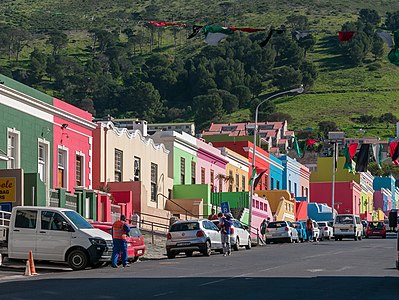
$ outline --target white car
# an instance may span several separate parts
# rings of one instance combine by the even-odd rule
[[[233,224],[232,228],[233,232],[230,239],[231,246],[235,251],[239,250],[241,246],[245,246],[246,249],[251,249],[252,244],[251,243],[250,233],[249,233],[241,223],[241,222],[235,219],[232,219]],[[219,222],[218,220],[212,220],[213,223],[218,226]]]
[[[315,241],[315,242],[321,239],[321,233],[318,223],[315,221],[313,221],[313,241]]]
[[[332,222],[324,221],[320,221],[316,223],[318,224],[320,231],[320,240],[326,239],[330,240],[331,239],[333,235],[333,231]]]
[[[183,252],[190,257],[194,251],[198,251],[206,256],[210,256],[212,250],[222,253],[223,249],[221,241],[221,235],[217,226],[206,218],[201,220],[195,220],[179,221],[171,225],[170,229],[167,235],[166,248],[168,258],[171,259],[181,252]]]
[[[266,244],[270,244],[273,241],[286,241],[291,243],[295,241],[295,242],[299,242],[299,239],[297,231],[293,226],[293,224],[289,221],[276,221],[274,222],[270,222],[268,225],[266,232]]]

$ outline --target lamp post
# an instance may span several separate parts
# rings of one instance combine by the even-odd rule
[[[255,113],[255,119],[254,130],[253,135],[254,133],[253,144],[252,165],[251,172],[252,170],[251,176],[252,176],[254,168],[255,168],[256,150],[257,127],[259,108],[262,104],[271,99],[285,94],[292,93],[303,93],[304,89],[302,83],[299,88],[289,90],[280,92],[272,95],[267,98],[259,103],[256,108]],[[252,215],[252,199],[254,192],[254,177],[251,182],[250,192],[249,199],[249,224],[251,227]]]

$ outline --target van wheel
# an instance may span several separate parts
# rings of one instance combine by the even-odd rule
[[[176,253],[171,251],[168,251],[167,254],[168,259],[174,259],[176,257]]]
[[[85,269],[88,263],[88,259],[86,254],[81,250],[74,250],[69,254],[68,259],[68,263],[69,267],[73,269],[74,271],[81,270]]]
[[[192,257],[193,253],[193,251],[186,251],[185,254],[187,257]]]

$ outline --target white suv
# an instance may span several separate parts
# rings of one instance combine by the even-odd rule
[[[333,228],[335,241],[340,240],[344,238],[354,238],[354,240],[361,240],[362,238],[363,226],[360,218],[358,215],[350,214],[340,214],[335,217]]]
[[[324,221],[320,221],[316,223],[318,224],[320,231],[320,238],[321,240],[325,238],[326,239],[330,240],[332,238],[333,234],[333,226],[331,222]]]
[[[266,234],[266,244],[270,244],[271,241],[287,241],[291,243],[294,241],[299,242],[299,239],[297,231],[293,226],[293,224],[289,221],[277,221],[273,222],[270,222],[267,227]]]
[[[195,220],[179,221],[171,225],[167,238],[166,245],[167,257],[171,259],[181,252],[183,252],[190,257],[194,251],[198,251],[206,256],[210,256],[212,249],[222,253],[223,249],[221,241],[221,235],[217,226],[209,220],[203,219],[201,220]]]

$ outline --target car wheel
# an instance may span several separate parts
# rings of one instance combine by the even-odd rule
[[[209,241],[206,242],[206,247],[204,251],[202,252],[204,256],[210,256],[211,254],[211,245]]]
[[[334,238],[336,242],[337,241],[340,239],[337,237]]]
[[[134,263],[138,261],[139,257],[140,256],[134,256],[131,260],[132,263]]]
[[[85,269],[88,263],[88,259],[86,254],[81,250],[74,250],[68,255],[68,259],[67,259],[69,267],[73,269],[74,271],[78,270],[82,270]]]
[[[293,243],[293,239],[291,235],[288,239],[289,244],[290,243]]]
[[[186,251],[185,253],[187,257],[192,257],[193,253],[193,251]]]
[[[233,245],[233,249],[236,251],[239,251],[240,245],[240,241],[238,237],[236,238],[236,242],[234,246]]]
[[[357,241],[358,239],[359,238],[355,235],[354,237],[354,241]]]
[[[168,259],[174,259],[176,257],[176,253],[171,251],[168,251],[167,254]]]
[[[304,237],[300,238],[300,242],[303,243],[304,242],[304,238],[302,238]]]
[[[219,252],[217,253],[223,254],[224,252],[223,248],[216,251]]]
[[[253,247],[252,246],[251,238],[248,238],[248,244],[246,245],[246,249],[249,250]]]
[[[386,236],[382,236],[383,239],[386,239]]]

